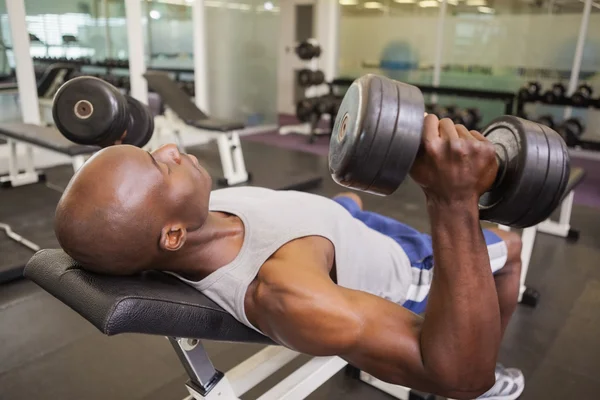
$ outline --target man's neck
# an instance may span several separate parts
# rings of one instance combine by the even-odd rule
[[[208,216],[202,227],[195,231],[188,233],[185,245],[182,249],[174,253],[168,254],[162,269],[177,273],[187,279],[198,281],[204,278],[221,267],[228,264],[237,256],[243,242],[244,232],[244,225],[239,218],[219,212],[209,212]]]

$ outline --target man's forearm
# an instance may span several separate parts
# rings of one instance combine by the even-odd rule
[[[493,383],[493,371],[501,336],[499,305],[492,274],[487,249],[480,226],[476,199],[470,201],[439,205],[430,201],[428,205],[432,229],[432,238],[434,254],[434,274],[421,333],[421,349],[425,368],[434,374],[450,378],[451,384],[457,384],[465,390],[476,390],[482,381]]]

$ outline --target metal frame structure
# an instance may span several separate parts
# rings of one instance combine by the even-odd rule
[[[200,340],[196,339],[169,338],[190,379],[186,384],[189,394],[184,400],[236,400],[301,354],[281,346],[268,346],[263,349],[225,373],[216,370],[212,364]],[[347,366],[347,362],[341,358],[336,356],[328,357],[314,357],[259,397],[258,400],[303,400],[334,375]],[[361,372],[359,379],[399,399],[408,399],[411,393],[410,389],[401,386],[388,384],[377,379],[368,374]]]

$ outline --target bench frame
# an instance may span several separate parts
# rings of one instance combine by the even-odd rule
[[[525,283],[536,238],[537,232],[540,232],[570,239],[577,240],[579,236],[578,231],[571,229],[570,222],[574,197],[574,191],[575,187],[570,191],[566,196],[561,203],[558,222],[549,218],[537,225],[523,229],[521,235],[522,246],[521,255],[521,272],[520,287],[518,301],[523,304],[535,307],[539,298],[539,294],[535,289],[527,287]],[[510,227],[502,225],[497,226],[504,231],[510,231]]]
[[[0,176],[0,185],[3,186],[15,187],[27,185],[39,182],[45,180],[45,173],[35,170],[34,161],[34,146],[44,149],[53,151],[51,149],[15,139],[6,136],[7,145],[9,149],[8,175]],[[88,155],[83,155],[70,156],[74,172],[82,167]],[[20,143],[25,146],[25,157],[18,157],[17,146]],[[24,158],[25,162],[25,169],[21,172],[18,165],[19,158]]]
[[[171,343],[190,378],[186,385],[190,395],[183,400],[236,400],[284,366],[301,354],[282,346],[268,346],[253,355],[224,374],[214,368],[200,340],[196,339],[168,338]],[[256,399],[259,400],[297,400],[304,399],[337,373],[348,365],[346,361],[336,355],[327,357],[314,357]],[[410,389],[404,387],[383,382],[361,371],[359,379],[379,389],[400,399],[408,399],[411,393]]]

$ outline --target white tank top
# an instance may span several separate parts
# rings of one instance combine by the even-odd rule
[[[199,290],[235,317],[240,322],[260,332],[247,319],[244,308],[244,302],[246,291],[261,267],[270,256],[285,244],[295,239],[308,236],[322,236],[334,245],[337,285],[370,293],[401,305],[405,302],[408,289],[412,281],[410,261],[400,245],[390,238],[368,227],[360,221],[353,218],[349,212],[337,203],[325,197],[296,191],[278,191],[254,187],[240,187],[212,191],[209,209],[239,216],[244,225],[245,233],[242,247],[235,259],[200,281],[191,281],[178,277],[185,282]]]

